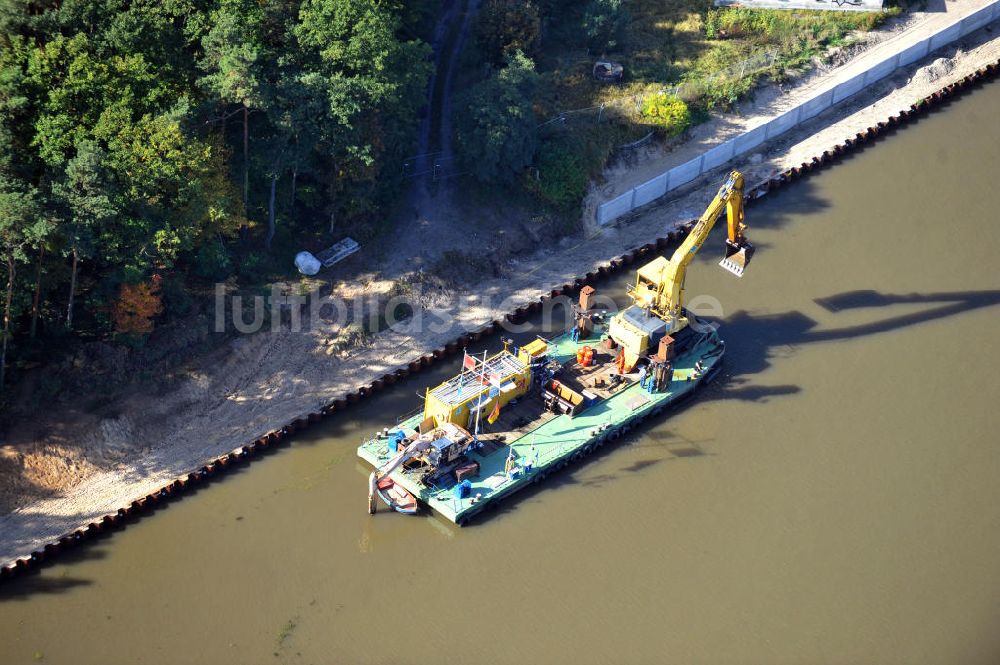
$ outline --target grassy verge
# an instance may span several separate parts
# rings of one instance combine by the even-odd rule
[[[793,10],[761,10],[742,8],[714,9],[707,0],[631,0],[625,4],[630,17],[618,48],[603,54],[588,51],[581,30],[584,9],[579,5],[569,7],[564,21],[549,20],[538,64],[546,83],[544,94],[539,97],[539,111],[553,115],[561,111],[609,102],[643,92],[650,86],[667,87],[700,79],[719,79],[731,83],[741,79],[753,81],[766,74],[775,74],[806,63],[828,47],[847,43],[852,32],[871,30],[901,10],[895,8],[876,13]],[[592,64],[602,56],[622,63],[625,68],[625,84],[607,87],[591,77]],[[709,90],[686,101],[696,106],[725,107],[729,97],[720,97]],[[757,62],[762,54],[775,51],[779,54],[773,64],[764,66]],[[749,60],[749,66],[742,71],[739,64]]]
[[[542,46],[535,59],[542,79],[535,101],[536,112],[547,124],[542,126],[540,157],[544,157],[547,143],[559,143],[558,152],[571,154],[577,169],[591,178],[600,172],[621,146],[654,131],[661,137],[678,134],[683,128],[659,121],[644,112],[644,101],[663,90],[687,104],[689,111],[684,125],[705,121],[712,110],[726,110],[751,93],[762,79],[779,80],[812,66],[813,59],[824,54],[830,47],[851,44],[857,32],[869,31],[902,10],[896,7],[877,13],[732,8],[714,9],[710,0],[626,0],[622,6],[628,18],[619,40],[604,53],[588,47],[583,27],[588,3],[556,3],[544,22]],[[596,60],[611,60],[623,64],[625,73],[622,82],[610,85],[593,79],[592,68]]]

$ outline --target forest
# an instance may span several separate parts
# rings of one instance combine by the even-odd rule
[[[477,197],[471,209],[509,198],[534,219],[561,218],[561,233],[578,225],[580,204],[591,181],[629,144],[643,137],[678,142],[688,127],[746,97],[763,76],[779,81],[795,68],[808,67],[829,46],[851,44],[852,33],[871,29],[891,14],[713,9],[710,0],[483,0],[479,4],[460,0],[0,0],[0,259],[3,291],[0,392],[8,367],[44,361],[75,343],[98,340],[139,348],[157,322],[180,319],[220,280],[256,286],[291,273],[294,251],[325,246],[349,234],[364,244],[387,235],[398,221],[409,182],[403,165],[416,151],[419,124],[429,117],[429,151],[440,147],[441,86],[431,42],[440,19],[438,51],[455,48],[459,27],[472,11],[472,29],[454,74],[453,140],[463,195]],[[624,63],[625,75],[615,86],[596,81],[591,68],[602,58]]]
[[[3,355],[13,341],[27,348],[43,337],[50,345],[69,335],[141,335],[169,300],[159,294],[183,290],[188,280],[214,280],[255,271],[292,223],[297,232],[321,232],[342,226],[362,235],[376,233],[387,201],[398,186],[398,162],[410,151],[433,62],[423,37],[437,2],[339,0],[1,0],[0,13],[0,260],[4,266]]]

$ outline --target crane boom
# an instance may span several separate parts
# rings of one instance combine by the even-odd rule
[[[658,257],[638,270],[635,285],[629,294],[634,304],[614,317],[609,328],[609,336],[622,347],[625,357],[623,367],[632,367],[642,354],[665,333],[671,335],[687,326],[688,322],[684,310],[684,285],[687,268],[708,237],[723,210],[727,211],[728,227],[726,254],[719,265],[737,276],[742,275],[753,254],[753,247],[745,237],[746,225],[744,221],[743,197],[744,179],[739,171],[733,170],[682,243],[669,259]]]
[[[677,318],[683,306],[683,292],[687,268],[707,238],[724,209],[727,213],[728,227],[726,256],[719,265],[741,277],[753,248],[745,238],[746,225],[744,219],[743,198],[744,180],[740,171],[732,171],[688,235],[663,268],[657,286],[655,298],[649,304],[655,312],[665,317]],[[746,257],[740,261],[737,256]]]

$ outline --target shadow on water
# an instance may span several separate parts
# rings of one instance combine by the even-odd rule
[[[842,340],[892,331],[1000,304],[1000,290],[968,291],[921,294],[884,294],[874,290],[858,290],[815,299],[816,303],[831,313],[851,309],[882,307],[900,304],[941,303],[935,307],[865,323],[835,329],[815,330],[818,323],[801,312],[795,311],[772,315],[756,316],[741,310],[725,321],[724,327],[732,336],[756,347],[770,347]]]
[[[91,580],[68,576],[69,568],[65,568],[61,574],[53,572],[50,568],[32,570],[0,586],[0,603],[10,601],[26,601],[37,595],[48,595],[64,593],[78,588],[91,586],[94,582]],[[60,563],[64,565],[72,565],[88,561],[104,559],[107,555],[106,550],[98,548],[98,544],[94,543],[87,547],[79,548],[61,556]]]
[[[622,468],[621,470],[626,472],[637,473],[655,465],[659,464],[662,460],[658,458],[652,458],[648,459],[638,460]]]
[[[28,600],[35,595],[42,594],[50,595],[66,592],[79,587],[89,586],[94,583],[90,580],[71,577],[55,577],[36,571],[21,579],[16,582],[8,584],[0,591],[0,602],[13,600],[17,601]]]
[[[941,307],[905,317],[896,317],[905,325],[909,323],[908,319],[916,318],[911,322],[920,322],[978,308],[1000,304],[1000,290],[945,292],[922,294],[918,293],[904,294],[884,294],[874,290],[857,290],[823,298],[814,299],[816,303],[831,312],[853,309],[889,306],[899,304],[944,303]],[[897,319],[887,319],[884,323],[888,323],[893,327],[898,327]]]
[[[725,383],[721,383],[720,387],[723,394],[719,396],[729,399],[735,399],[750,402],[764,402],[773,397],[795,394],[802,390],[799,386],[789,384],[772,386],[754,385],[746,378],[738,376],[733,376],[726,379]]]
[[[809,223],[810,216],[832,208],[833,203],[819,194],[815,179],[821,177],[821,173],[814,172],[797,181],[793,188],[780,190],[756,202],[748,204],[753,206],[753,211],[747,213],[750,228],[749,235],[758,251],[767,249],[768,245],[753,238],[754,229],[778,229],[795,224]],[[723,234],[726,227],[726,219],[720,219],[712,233]],[[844,156],[845,161],[852,156]]]
[[[665,462],[715,456],[716,453],[706,452],[698,442],[668,430],[662,431],[663,418],[651,418],[640,422],[616,442],[607,443],[579,461],[571,461],[565,468],[554,471],[544,481],[526,488],[488,508],[486,513],[475,517],[463,528],[472,528],[489,523],[497,515],[514,512],[520,505],[532,503],[540,493],[571,486],[596,488],[619,481],[629,474],[640,474]],[[579,473],[584,467],[596,461],[603,460],[625,448],[645,449],[655,456],[633,461],[620,467],[617,471],[609,471],[593,475],[583,475]],[[683,401],[680,406],[668,409],[667,416],[683,406]]]
[[[812,343],[839,341],[889,332],[987,307],[1000,304],[1000,290],[968,291],[919,294],[886,294],[873,290],[857,290],[815,299],[816,303],[831,313],[855,309],[885,307],[903,304],[937,304],[926,309],[850,326],[817,330],[819,323],[801,312],[795,311],[766,315],[755,315],[740,310],[722,322],[725,336],[740,341],[738,346],[727,355],[733,372],[708,392],[707,399],[737,399],[751,401],[763,401],[771,397],[797,393],[801,388],[793,385],[764,386],[753,383],[752,376],[762,372],[782,357],[781,350]]]
[[[801,388],[795,385],[754,385],[751,376],[762,372],[782,356],[779,349],[810,343],[835,341],[888,332],[986,307],[1000,304],[1000,290],[968,291],[919,294],[886,294],[873,290],[857,290],[816,299],[817,304],[833,313],[852,309],[884,307],[902,304],[943,303],[936,307],[862,324],[833,329],[815,330],[819,323],[797,310],[773,315],[753,315],[745,311],[738,312],[723,322],[727,335],[740,340],[738,350],[729,352],[735,359],[735,374],[718,380],[694,399],[701,401],[735,399],[756,402],[800,392]],[[532,501],[539,492],[570,485],[595,487],[617,480],[621,473],[640,473],[665,461],[710,456],[696,443],[686,441],[667,432],[657,436],[653,446],[667,455],[635,461],[619,469],[619,473],[607,472],[585,478],[576,477],[577,466],[572,466],[553,475],[540,484],[528,488],[505,500],[493,510],[493,515],[515,511],[520,504]],[[606,445],[581,462],[586,464],[606,457],[623,446],[633,444],[662,423],[662,417],[642,422],[617,445]],[[490,513],[472,520],[466,528],[488,523]]]

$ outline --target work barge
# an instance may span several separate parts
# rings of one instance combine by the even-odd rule
[[[640,421],[686,398],[713,379],[720,370],[726,347],[713,325],[689,313],[684,306],[684,282],[687,269],[724,209],[729,222],[722,267],[741,278],[755,248],[745,238],[743,176],[734,170],[671,258],[658,257],[640,268],[628,293],[633,304],[614,314],[596,307],[593,286],[581,290],[570,330],[549,340],[540,336],[519,346],[505,338],[500,352],[480,357],[463,353],[461,372],[425,393],[423,408],[375,434],[358,448],[358,455],[376,469],[369,476],[368,509],[374,515],[378,498],[399,513],[416,514],[422,503],[456,524],[462,524],[520,490],[544,480],[551,473],[617,439]]]
[[[662,390],[649,391],[656,377],[646,372],[642,381],[639,368],[625,375],[612,387],[610,377],[615,375],[614,355],[597,343],[607,330],[604,322],[596,322],[590,336],[576,340],[570,331],[551,340],[539,338],[521,348],[508,347],[485,361],[487,368],[503,364],[518,378],[536,368],[538,379],[531,379],[530,389],[507,401],[493,424],[488,423],[494,401],[503,400],[503,382],[494,398],[488,395],[498,387],[490,383],[481,390],[470,384],[477,380],[475,369],[464,371],[428,393],[434,399],[436,392],[481,421],[478,437],[464,427],[430,427],[425,433],[444,446],[468,447],[453,461],[431,471],[427,463],[402,464],[389,474],[391,481],[449,521],[460,525],[516,492],[546,479],[550,474],[616,440],[640,422],[689,396],[712,380],[721,367],[725,345],[707,322],[703,332],[686,335],[675,342],[677,350],[670,376]],[[396,431],[409,440],[419,439],[425,418],[423,410],[401,421],[387,433],[373,437],[358,448],[358,455],[377,469],[383,467],[396,453],[392,448]],[[455,394],[465,381],[467,400]],[[591,364],[584,366],[586,350],[593,351]],[[483,364],[482,358],[473,358],[477,369]]]

